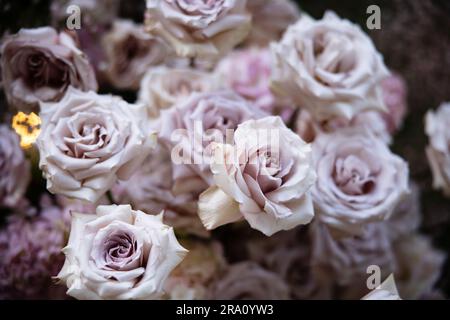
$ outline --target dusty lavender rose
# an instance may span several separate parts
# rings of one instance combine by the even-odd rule
[[[208,237],[209,233],[203,226],[197,214],[197,200],[200,193],[204,191],[207,187],[203,180],[191,178],[186,181],[173,178],[173,165],[168,151],[162,147],[158,147],[151,155],[146,158],[141,166],[129,180],[121,182],[115,187],[112,190],[115,200],[121,203],[129,203],[135,208],[147,212],[153,212],[158,213],[164,210],[164,223],[173,227],[179,232],[187,234],[193,234],[202,237]],[[189,183],[189,191],[185,191],[184,183]]]
[[[376,137],[369,130],[355,129],[343,129],[332,133],[318,135],[313,144],[313,153],[314,165],[318,175],[317,182],[312,190],[313,199],[319,220],[330,226],[355,235],[368,223],[388,219],[397,205],[409,192],[408,184],[409,174],[407,163],[403,159],[392,153],[382,140]]]
[[[219,90],[220,86],[218,79],[210,73],[188,68],[170,68],[162,66],[152,68],[146,73],[141,82],[138,98],[139,102],[145,104],[149,113],[153,117],[158,117],[161,109],[167,109],[188,98],[193,92],[202,93]]]
[[[321,20],[314,20],[304,14],[297,23],[288,28],[281,41],[271,46],[274,59],[274,66],[272,72],[272,88],[276,94],[292,99],[299,107],[306,108],[317,121],[321,121],[336,117],[352,118],[355,114],[367,109],[380,110],[385,110],[381,87],[381,81],[389,75],[381,56],[376,50],[371,40],[360,28],[346,20],[340,18],[333,12],[327,12]]]
[[[429,144],[426,149],[426,152],[433,176],[433,188],[436,189],[442,190],[447,197],[450,197],[450,132],[448,129],[450,125],[450,101],[441,105],[435,112],[430,111],[426,114],[425,123],[425,131],[429,139]]]
[[[10,216],[4,229],[0,231],[0,299],[60,299],[65,297],[63,286],[58,286],[53,283],[52,277],[56,275],[64,263],[64,255],[60,252],[66,242],[66,234],[68,230],[67,218],[64,211],[56,206],[44,206],[37,214],[28,216],[16,214]]]
[[[409,194],[397,205],[389,219],[385,223],[390,237],[394,240],[412,233],[418,230],[421,222],[421,211],[420,194],[420,190],[419,186],[415,183],[411,181],[410,186],[411,193]]]
[[[287,100],[281,101],[272,94],[270,87],[271,63],[271,55],[269,49],[263,49],[252,48],[248,49],[235,51],[220,61],[215,71],[219,76],[224,84],[232,89],[238,94],[250,101],[256,106],[269,113],[274,114],[281,114],[284,109],[291,109],[292,107]]]
[[[312,201],[310,190],[316,179],[316,175],[311,158],[311,146],[302,140],[284,124],[280,117],[271,116],[256,120],[249,120],[239,125],[234,135],[234,145],[228,144],[215,144],[211,168],[215,184],[201,195],[199,201],[199,216],[207,229],[213,229],[219,226],[242,219],[247,220],[251,227],[269,236],[279,231],[291,229],[301,224],[308,224],[314,216]]]
[[[402,300],[399,295],[393,275],[391,274],[379,287],[373,290],[362,298],[361,300]]]
[[[328,299],[332,299],[332,293],[334,278],[324,272],[319,268],[313,268],[311,264],[311,242],[308,230],[299,230],[295,229],[290,231],[279,233],[269,238],[258,238],[247,242],[250,259],[257,262],[265,268],[280,275],[290,287],[291,298],[301,300]]]
[[[293,1],[289,0],[249,0],[247,3],[247,7],[252,16],[252,27],[249,35],[245,41],[245,45],[257,45],[263,47],[268,45],[273,41],[278,41],[288,27],[299,19],[301,14],[299,9]]]
[[[362,296],[367,289],[366,285],[367,273],[367,268],[372,265],[376,265],[380,267],[382,277],[386,277],[395,270],[396,267],[392,244],[387,232],[385,224],[381,223],[373,223],[366,225],[364,232],[356,236],[348,236],[336,233],[325,225],[317,221],[313,225],[311,230],[312,234],[312,268],[319,268],[326,271],[333,276],[337,284],[341,286],[350,286],[355,287],[352,291],[354,295],[349,298],[358,298]]]
[[[394,243],[394,250],[398,266],[398,270],[395,274],[400,295],[405,299],[418,299],[432,292],[436,283],[440,276],[445,259],[444,253],[433,248],[430,238],[417,234],[411,234],[400,239]]]
[[[8,102],[12,107],[22,111],[38,111],[40,102],[55,102],[60,100],[66,92],[68,87],[72,86],[83,91],[97,90],[97,83],[94,72],[85,55],[77,48],[73,39],[68,34],[63,32],[59,34],[53,29],[48,26],[35,29],[22,29],[16,34],[6,38],[3,42],[0,50],[1,58],[2,82]]]
[[[400,75],[396,74],[392,74],[381,82],[382,87],[383,95],[384,102],[387,108],[387,112],[383,112],[382,114],[387,126],[388,130],[392,134],[399,130],[401,127],[408,110],[407,103],[407,88],[406,84],[404,80]]]
[[[40,154],[39,166],[47,180],[47,188],[50,192],[95,203],[114,184],[117,179],[127,180],[142,163],[155,144],[155,136],[148,127],[146,110],[143,105],[130,105],[120,98],[109,95],[99,95],[93,92],[82,92],[70,88],[63,100],[57,103],[43,105],[42,120],[42,130],[37,141]]]
[[[11,207],[16,206],[23,196],[28,186],[31,177],[30,170],[30,165],[24,154],[20,146],[19,136],[6,125],[0,125],[0,206]]]
[[[168,47],[159,39],[151,36],[145,33],[142,25],[138,25],[130,20],[116,20],[111,30],[103,36],[102,41],[103,48],[106,60],[103,70],[109,82],[114,86],[120,89],[132,89],[137,90],[141,80],[148,69],[153,66],[163,64],[169,52]]]
[[[211,286],[208,299],[229,300],[281,300],[289,298],[289,287],[280,276],[261,267],[256,263],[249,261],[232,264],[223,275]]]
[[[159,298],[163,293],[164,284],[169,274],[181,261],[187,252],[178,242],[172,229],[162,223],[162,215],[149,215],[140,211],[133,211],[129,205],[97,206],[96,214],[72,213],[72,226],[68,245],[63,249],[66,259],[63,267],[57,277],[68,286],[67,294],[78,299],[144,300]]]
[[[105,25],[109,25],[117,17],[120,4],[120,0],[59,0],[57,1],[52,1],[50,8],[53,24],[56,26],[66,23],[69,13],[67,13],[67,9],[71,6],[76,6],[80,8],[81,17],[81,29]]]
[[[363,111],[357,114],[350,120],[348,120],[342,117],[338,117],[325,121],[318,121],[314,120],[310,113],[305,110],[301,110],[298,115],[296,121],[296,130],[298,134],[308,142],[312,142],[319,133],[332,133],[343,128],[360,128],[369,131],[382,140],[387,144],[391,144],[392,140],[392,137],[383,113],[375,111]]]
[[[214,241],[207,244],[197,241],[183,241],[182,243],[189,251],[185,258],[174,270],[166,281],[165,289],[168,299],[175,300],[191,300],[206,299],[208,292],[208,288],[226,268],[226,261],[223,254],[223,249],[220,243]]]
[[[192,93],[185,101],[181,101],[173,107],[162,111],[157,125],[160,140],[171,153],[174,164],[174,179],[199,176],[208,184],[212,184],[212,174],[209,167],[211,160],[211,150],[212,142],[224,142],[233,137],[226,137],[234,132],[239,124],[249,119],[259,118],[266,115],[242,98],[230,91],[215,91],[206,93]]]
[[[150,34],[164,38],[176,52],[178,56],[187,57],[213,57],[223,55],[245,39],[250,29],[251,23],[251,16],[246,10],[247,0],[220,0],[216,1],[190,0],[147,0],[146,22],[145,20],[146,29]]]

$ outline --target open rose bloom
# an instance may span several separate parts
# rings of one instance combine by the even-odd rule
[[[35,29],[24,29],[2,42],[1,51],[1,65],[3,84],[8,102],[13,107],[21,111],[39,110],[39,102],[55,102],[61,100],[70,85],[83,91],[97,90],[97,83],[94,72],[85,55],[76,46],[74,41],[68,33],[58,33],[49,26]]]
[[[247,37],[251,24],[251,16],[246,10],[246,0],[221,0],[215,1],[193,0],[147,0],[146,28],[150,34],[162,37],[176,52],[178,56],[187,57],[210,57],[220,56],[229,51]]]
[[[178,242],[172,229],[162,223],[162,216],[148,215],[140,211],[133,211],[129,205],[120,206],[101,206],[97,208],[96,214],[73,213],[71,232],[68,245],[63,250],[66,256],[66,262],[57,277],[68,285],[68,294],[78,299],[132,299],[136,300],[155,299],[162,295],[165,281],[171,271],[183,258],[187,252]]]

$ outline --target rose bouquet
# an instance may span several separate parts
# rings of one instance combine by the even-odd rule
[[[52,26],[24,29],[4,35],[0,47],[1,83],[4,93],[0,141],[0,299],[44,299],[344,299],[419,299],[442,294],[436,287],[446,255],[435,247],[430,236],[418,231],[427,223],[421,204],[423,194],[433,192],[409,173],[416,164],[396,153],[396,139],[408,110],[406,81],[386,65],[384,58],[363,28],[329,10],[320,18],[314,18],[290,0],[146,0],[145,9],[135,13],[141,20],[123,14],[119,1],[69,1],[51,3]],[[436,112],[428,111],[424,128],[430,142],[426,149],[435,188],[450,194],[450,105],[443,103]],[[82,14],[81,27],[71,31],[62,12],[67,6],[77,6]]]

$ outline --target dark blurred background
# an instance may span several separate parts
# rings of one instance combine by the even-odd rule
[[[373,39],[377,48],[382,52],[388,67],[402,75],[406,79],[409,89],[409,113],[403,129],[395,138],[393,149],[410,163],[411,176],[422,188],[423,232],[432,236],[436,246],[450,254],[450,199],[445,199],[440,192],[433,191],[431,187],[431,175],[424,151],[427,141],[424,131],[423,121],[424,115],[428,109],[437,108],[440,103],[450,100],[450,0],[386,0],[382,1],[370,0],[301,0],[297,2],[302,9],[314,17],[320,18],[326,10],[333,10],[339,15],[359,24]],[[22,27],[35,27],[50,24],[49,10],[50,0],[26,0],[20,1],[0,0],[0,35],[7,31],[13,33]],[[122,0],[120,10],[121,16],[139,21],[143,20],[145,0]],[[370,31],[366,29],[367,7],[373,3],[381,7],[381,30]],[[450,265],[448,260],[438,286],[450,296]],[[0,93],[0,109],[6,107]]]

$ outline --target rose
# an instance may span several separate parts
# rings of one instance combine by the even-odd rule
[[[141,80],[146,72],[150,67],[163,64],[169,53],[169,49],[160,39],[152,37],[145,33],[142,26],[136,24],[129,20],[119,20],[114,22],[112,29],[102,38],[102,42],[106,57],[106,64],[104,71],[108,81],[118,88],[123,89],[138,89]]]
[[[450,103],[443,103],[435,112],[430,111],[426,114],[425,123],[425,130],[429,140],[429,144],[426,150],[426,152],[433,176],[433,189],[441,189],[447,197],[450,197],[450,133],[448,129],[450,125]]]
[[[280,42],[271,46],[274,59],[274,64],[272,76],[272,88],[278,95],[289,97],[300,107],[306,108],[317,121],[327,120],[336,116],[350,119],[358,112],[369,109],[385,110],[381,88],[381,81],[389,74],[380,55],[376,50],[370,38],[357,27],[346,20],[341,19],[332,12],[327,12],[322,20],[316,21],[305,15],[301,17],[299,21],[288,29]]]
[[[42,130],[37,141],[40,154],[39,166],[47,180],[47,189],[53,193],[95,202],[113,185],[117,178],[124,180],[130,177],[149,153],[155,142],[155,137],[147,127],[146,109],[141,105],[130,105],[118,97],[107,95],[99,95],[93,92],[84,93],[74,89],[69,89],[66,95],[59,103],[47,104],[43,105],[42,122]]]
[[[164,223],[173,227],[178,231],[203,237],[209,236],[209,232],[204,228],[197,214],[197,203],[198,195],[205,190],[207,186],[202,179],[198,179],[190,178],[185,181],[181,178],[176,180],[172,179],[173,173],[172,163],[170,157],[170,153],[162,147],[158,147],[153,153],[146,158],[141,166],[133,175],[129,180],[121,182],[112,189],[113,195],[116,202],[123,203],[129,203],[135,208],[147,212],[159,212],[164,211]],[[189,183],[189,191],[185,191],[184,183]]]
[[[30,172],[30,165],[20,147],[19,137],[5,125],[0,125],[0,206],[13,207],[17,205],[25,193],[31,177]]]
[[[23,111],[37,111],[40,102],[55,102],[61,99],[70,85],[83,91],[98,90],[94,72],[85,56],[75,45],[74,41],[68,34],[63,32],[59,34],[49,26],[35,29],[21,29],[17,34],[6,38],[1,48],[1,64],[3,84],[8,102],[11,106]]]
[[[300,18],[300,12],[295,3],[289,0],[249,0],[247,6],[252,16],[252,27],[250,33],[245,42],[248,45],[258,45],[262,47],[269,45],[270,42],[279,40],[286,29]]]
[[[250,261],[245,261],[231,265],[222,277],[211,285],[209,299],[228,300],[244,299],[245,300],[281,300],[289,298],[289,288],[282,278],[275,273],[266,270],[255,263]]]
[[[199,241],[184,241],[182,244],[188,248],[189,252],[186,257],[174,270],[166,281],[165,290],[169,299],[174,300],[182,300],[205,299],[208,293],[208,286],[217,279],[227,266],[222,247],[220,243],[213,241],[207,244]]]
[[[183,258],[187,252],[178,242],[172,229],[162,223],[162,215],[155,216],[132,210],[129,205],[98,206],[95,214],[73,213],[71,231],[68,245],[62,250],[66,256],[65,263],[57,278],[66,283],[68,289],[67,294],[79,299],[113,299],[117,300],[126,299],[156,299],[162,295],[165,281],[172,270]]]
[[[310,222],[314,215],[310,190],[315,181],[316,176],[311,157],[311,147],[285,126],[280,117],[266,117],[258,120],[249,120],[239,125],[234,135],[234,145],[224,144],[216,144],[211,166],[215,184],[201,195],[199,201],[199,216],[207,229],[213,229],[224,224],[245,218],[249,223],[251,227],[269,236],[281,230],[289,230],[300,224],[306,224]]]
[[[147,0],[146,29],[150,34],[164,38],[174,49],[178,56],[189,57],[213,57],[223,55],[247,37],[251,24],[251,17],[246,11],[246,0],[221,0],[215,1],[193,0]]]
[[[233,52],[221,61],[216,68],[216,72],[224,83],[238,94],[250,101],[256,106],[269,113],[275,114],[279,114],[286,109],[292,109],[290,104],[287,100],[281,101],[274,96],[270,89],[271,61],[270,51],[267,49],[259,49],[254,48]]]
[[[382,88],[384,101],[388,111],[383,113],[382,113],[387,126],[390,133],[392,134],[401,128],[404,119],[408,110],[407,103],[407,89],[406,84],[404,80],[401,76],[396,74],[391,75],[382,81]]]
[[[150,69],[143,78],[141,84],[138,101],[145,104],[151,116],[156,117],[160,115],[160,110],[169,108],[187,98],[190,94],[195,92],[199,93],[203,93],[219,89],[219,82],[212,74],[192,69],[185,68],[173,69],[162,66]]]
[[[440,277],[442,268],[446,257],[444,253],[433,248],[430,238],[416,234],[411,234],[399,239],[394,244],[394,251],[396,256],[396,260],[398,264],[398,269],[395,275],[401,296],[406,299],[419,299],[432,292],[436,282]]]
[[[195,178],[201,177],[206,183],[212,183],[212,175],[209,168],[212,142],[223,142],[233,137],[228,137],[237,127],[241,123],[249,119],[262,117],[264,114],[259,110],[231,91],[216,91],[202,94],[192,93],[185,101],[181,101],[172,108],[162,111],[157,125],[160,140],[171,152],[174,163],[174,178],[177,179],[190,177]]]
[[[376,137],[369,131],[359,129],[342,129],[329,134],[320,134],[313,143],[313,153],[314,165],[318,175],[317,182],[312,191],[315,206],[319,220],[328,225],[346,232],[355,234],[361,231],[365,224],[388,219],[397,205],[409,191],[408,184],[408,167],[405,161],[391,152],[382,140]]]
[[[328,274],[335,279],[337,284],[341,286],[352,286],[353,296],[346,298],[359,298],[366,290],[367,268],[372,265],[379,266],[383,277],[388,275],[394,271],[396,267],[392,244],[389,237],[384,223],[374,223],[368,224],[363,232],[357,236],[342,236],[335,233],[320,221],[316,221],[312,226],[311,230],[312,236],[312,252],[311,265],[314,270],[319,269],[326,270]]]

